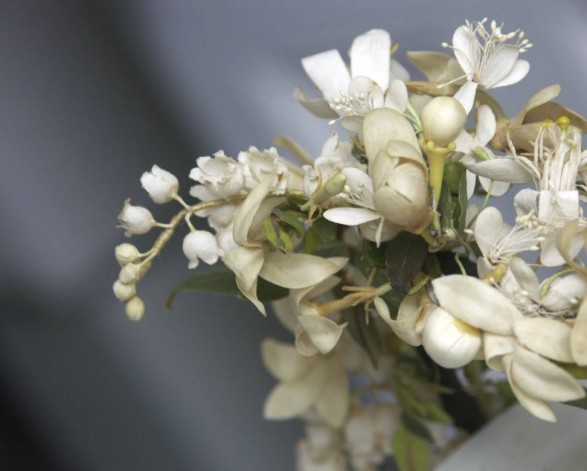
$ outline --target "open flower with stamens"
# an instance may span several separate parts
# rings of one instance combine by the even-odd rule
[[[501,87],[517,83],[527,75],[530,66],[528,62],[518,58],[519,54],[533,46],[524,37],[524,33],[518,30],[510,33],[503,33],[501,27],[495,21],[491,21],[489,30],[485,27],[486,19],[475,22],[468,22],[456,30],[453,36],[452,46],[444,42],[443,47],[452,47],[457,60],[465,74],[454,82],[466,77],[466,81],[455,95],[469,113],[473,105],[477,88],[489,89]],[[512,39],[515,43],[509,43]]]
[[[391,57],[391,43],[389,35],[385,30],[373,29],[354,39],[349,53],[350,59],[350,72],[337,50],[330,50],[302,59],[302,64],[307,74],[323,95],[323,98],[308,100],[300,89],[296,89],[295,96],[306,109],[321,117],[334,118],[342,118],[341,124],[351,131],[360,132],[362,124],[362,117],[372,110],[379,108],[390,108],[403,113],[408,103],[408,95],[404,81],[410,77],[403,67]]]

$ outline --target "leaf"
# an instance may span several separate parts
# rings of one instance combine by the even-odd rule
[[[378,330],[373,320],[367,324],[365,313],[361,304],[352,308],[342,311],[342,315],[343,321],[347,323],[347,328],[351,336],[365,351],[369,357],[374,368],[377,369],[377,359],[379,355],[381,347],[381,342]]]
[[[171,309],[176,295],[181,292],[203,292],[224,295],[244,299],[244,297],[236,285],[236,276],[232,271],[223,265],[219,265],[205,270],[198,271],[195,275],[189,278],[176,286],[169,296],[165,306],[169,309]],[[289,290],[275,285],[263,279],[258,279],[257,294],[260,301],[267,302],[283,298],[289,294]]]
[[[312,228],[315,230],[321,241],[325,243],[334,241],[335,240],[338,228],[338,225],[323,218],[319,218],[312,222]]]
[[[459,213],[458,214],[458,231],[462,238],[465,236],[464,231],[466,228],[466,219],[468,203],[466,173],[467,172],[463,172],[460,182],[458,192]]]
[[[349,250],[347,245],[339,241],[334,242],[326,243],[318,245],[311,253],[311,254],[319,256],[326,258],[333,257],[349,257]]]
[[[303,244],[304,252],[312,254],[322,242],[318,233],[314,227],[310,227],[306,232],[303,240]]]
[[[400,471],[429,471],[431,466],[430,459],[430,449],[426,440],[411,432],[405,427],[398,428],[393,437],[392,444],[394,458],[397,466]]]
[[[410,432],[430,442],[433,442],[433,440],[428,429],[419,419],[408,413],[402,411],[401,417],[401,421],[403,426]]]
[[[262,221],[262,225],[265,233],[265,236],[268,241],[275,249],[280,250],[282,249],[281,243],[279,235],[279,229],[277,225],[272,218],[267,218]]]
[[[444,232],[449,230],[454,229],[454,217],[455,209],[456,205],[452,195],[445,184],[443,184],[438,205],[438,209],[440,213],[441,217],[441,225]]]
[[[388,243],[385,254],[387,275],[392,287],[394,291],[400,294],[402,298],[407,294],[416,275],[420,272],[428,254],[428,244],[419,236],[406,232],[402,232],[398,236]]]
[[[306,217],[304,213],[298,211],[290,210],[284,210],[275,208],[272,213],[279,219],[284,223],[292,227],[297,235],[300,237],[304,235],[305,229],[304,222]]]

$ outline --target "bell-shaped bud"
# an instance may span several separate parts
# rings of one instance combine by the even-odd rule
[[[127,199],[122,210],[121,211],[118,216],[118,221],[122,228],[126,230],[125,236],[137,235],[141,235],[146,233],[152,229],[156,223],[156,222],[149,210],[143,207],[130,205],[130,199]]]
[[[437,147],[446,147],[454,141],[463,128],[466,122],[467,114],[464,108],[460,102],[454,98],[445,96],[433,98],[423,109],[420,116],[425,140],[434,142]]]
[[[426,166],[418,148],[401,141],[390,141],[387,147],[378,154],[373,163],[371,172],[374,190],[373,199],[375,209],[387,220],[395,225],[410,231],[416,232],[424,228],[430,222],[430,213],[428,191],[428,174]]]
[[[381,151],[387,147],[390,140],[399,140],[410,144],[417,149],[419,148],[418,140],[412,126],[409,122],[401,113],[389,108],[379,108],[368,113],[365,117],[363,124],[363,138],[367,159],[371,163]]]
[[[429,313],[423,332],[422,341],[423,347],[431,358],[438,364],[446,368],[456,368],[464,366],[474,359],[480,349],[482,341],[481,336],[481,332],[477,329],[454,317],[442,308],[438,307]]]
[[[192,269],[197,267],[200,259],[206,263],[211,265],[217,262],[219,255],[219,250],[217,241],[213,234],[206,231],[198,230],[187,234],[183,241],[183,251],[189,262],[188,268]]]
[[[126,302],[125,306],[125,310],[128,318],[132,321],[138,321],[142,319],[144,315],[145,311],[145,305],[142,299],[136,295]]]
[[[124,243],[119,245],[115,248],[115,256],[119,264],[123,266],[136,261],[140,258],[140,254],[136,246],[128,243]]]
[[[113,285],[113,291],[115,296],[118,300],[123,302],[127,301],[133,297],[136,293],[136,284],[127,284],[123,283],[118,279]]]
[[[144,172],[140,180],[143,187],[146,190],[153,201],[160,204],[169,202],[176,196],[179,186],[178,180],[174,175],[167,171],[162,169],[156,165],[153,165],[151,172]]]
[[[129,284],[135,283],[139,280],[141,273],[141,265],[136,263],[130,263],[123,266],[121,270],[120,269],[119,279],[122,283]]]

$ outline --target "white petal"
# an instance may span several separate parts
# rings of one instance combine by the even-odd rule
[[[532,351],[550,359],[561,362],[573,363],[573,358],[571,353],[570,342],[571,328],[562,322],[552,319],[535,317],[537,318],[524,318],[519,320],[514,323],[514,333],[520,344]]]
[[[390,108],[402,113],[406,110],[408,103],[408,92],[407,88],[405,84],[402,80],[393,80],[390,84],[389,88],[386,94],[385,103],[386,108]]]
[[[322,354],[327,354],[335,347],[344,329],[344,325],[340,326],[333,321],[327,318],[315,315],[302,315],[298,317],[299,323],[310,338],[312,342]]]
[[[486,362],[489,367],[494,370],[504,372],[503,356],[512,354],[515,346],[515,339],[510,336],[504,336],[484,333],[483,338],[483,349]]]
[[[585,391],[581,385],[568,373],[548,360],[520,346],[516,346],[514,350],[511,376],[512,382],[516,384],[520,389],[538,399],[546,401],[567,401],[579,399],[585,396]]]
[[[294,334],[298,325],[296,309],[291,296],[287,296],[283,298],[272,302],[271,305],[278,321],[288,330]]]
[[[400,80],[404,82],[409,81],[410,75],[406,68],[402,64],[396,60],[392,58],[390,64],[390,80]]]
[[[263,201],[269,193],[273,185],[273,179],[269,178],[260,182],[249,194],[236,211],[234,216],[233,237],[235,242],[240,246],[244,247],[255,244],[249,243],[248,234],[256,214]]]
[[[351,78],[346,65],[340,54],[337,50],[330,50],[301,59],[302,65],[307,74],[323,95],[326,100],[331,101],[347,91]]]
[[[349,226],[355,226],[378,219],[381,219],[381,215],[374,211],[366,208],[342,207],[340,208],[335,208],[327,210],[323,215],[325,219],[338,224]]]
[[[471,111],[474,103],[476,92],[478,84],[472,81],[468,81],[463,84],[455,94],[454,97],[456,99],[461,103],[467,114]]]
[[[349,53],[351,64],[351,75],[353,78],[362,76],[367,77],[373,80],[379,85],[382,90],[387,90],[389,83],[390,61],[390,39],[389,35],[386,31],[379,29],[373,29],[359,36],[354,40]]]
[[[264,264],[260,271],[259,276],[279,286],[291,289],[296,289],[308,287],[319,283],[337,272],[347,264],[348,258],[340,257],[324,258],[312,255],[299,253],[290,253],[284,254],[280,252],[271,252],[266,255]]]
[[[517,47],[513,45],[503,45],[496,50],[490,57],[482,71],[480,82],[483,87],[487,89],[495,87],[500,81],[506,78],[513,69],[520,52]]]
[[[452,42],[455,56],[461,67],[470,80],[475,71],[478,60],[478,54],[476,50],[476,37],[468,26],[462,26],[457,29],[453,35]]]
[[[265,402],[264,409],[264,417],[267,419],[287,419],[295,417],[307,411],[315,402],[319,397],[323,390],[325,384],[326,362],[315,362],[314,367],[309,370],[305,375],[294,381],[278,384],[272,391]]]
[[[538,203],[537,203],[539,192],[535,190],[531,189],[524,189],[519,191],[514,198],[514,206],[516,210],[516,216],[523,216],[531,213],[532,212],[537,213],[538,207]]]
[[[587,366],[587,298],[584,298],[579,309],[571,335],[571,348],[574,360],[579,366]]]
[[[480,250],[484,256],[489,255],[494,244],[504,235],[503,225],[503,218],[499,210],[494,207],[486,207],[478,216],[474,226],[475,238]]]
[[[536,274],[528,264],[522,259],[518,257],[512,257],[509,268],[516,279],[521,288],[529,293],[532,298],[537,299],[540,297],[540,283]]]
[[[491,196],[498,197],[504,195],[510,187],[510,182],[503,182],[489,179],[485,177],[479,176],[479,181],[483,189],[488,193],[491,187]]]
[[[554,282],[549,291],[541,300],[541,304],[546,308],[552,311],[556,311],[569,309],[575,306],[578,300],[582,300],[587,294],[587,281],[583,278],[577,275],[569,275]]]
[[[419,150],[419,146],[416,135],[409,121],[400,113],[394,110],[387,108],[372,110],[365,117],[363,124],[363,135],[367,158],[368,160],[373,161],[379,152],[387,147],[390,140],[400,140],[408,143]]]
[[[467,198],[470,199],[474,194],[476,185],[477,177],[474,173],[468,170],[466,170],[466,178],[467,194]]]
[[[326,384],[320,396],[315,405],[318,413],[326,422],[330,426],[334,428],[339,428],[343,425],[346,418],[350,403],[350,394],[348,382],[346,374],[340,365],[339,358],[328,359],[328,374],[326,378]]]
[[[238,279],[241,279],[246,289],[249,289],[256,280],[264,262],[264,253],[262,248],[256,248],[240,247],[229,252],[224,256],[223,261],[227,267],[235,273]]]
[[[529,71],[530,65],[528,61],[518,59],[509,73],[504,77],[492,86],[491,88],[496,88],[511,85],[516,83],[523,79],[527,75]]]
[[[294,346],[279,342],[273,339],[264,339],[261,345],[262,358],[265,366],[271,374],[281,381],[291,381],[305,374],[314,365],[315,359],[302,356],[297,352]]]
[[[305,331],[299,325],[299,329],[296,333],[295,340],[295,346],[297,351],[301,355],[309,357],[317,355],[320,353],[316,346],[312,342],[307,332]]]
[[[296,87],[293,94],[295,99],[309,112],[318,117],[326,119],[336,119],[338,115],[330,106],[329,102],[325,99],[321,97],[315,98],[307,98],[303,91],[298,87]]]
[[[503,157],[485,161],[470,165],[467,168],[478,175],[483,176],[498,181],[513,183],[532,183],[533,181],[530,174],[517,162],[515,160]]]
[[[452,315],[458,318],[467,324],[487,332],[503,335],[510,335],[513,331],[513,321],[521,317],[520,313],[510,301],[498,291],[477,278],[460,275],[451,275],[435,279],[432,283],[435,293],[441,306]]]
[[[360,194],[366,197],[361,197],[361,201],[366,204],[372,203],[373,184],[371,178],[367,173],[352,167],[345,167],[342,171],[346,178],[346,186],[348,186],[351,194]]]
[[[478,120],[476,130],[476,137],[479,143],[484,146],[494,137],[496,130],[496,119],[494,113],[488,105],[481,105],[478,110]]]

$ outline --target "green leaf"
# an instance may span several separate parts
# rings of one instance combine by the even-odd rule
[[[267,218],[262,221],[262,226],[265,232],[265,236],[268,241],[275,249],[280,250],[282,249],[281,243],[279,235],[279,228],[275,222],[272,218]]]
[[[400,471],[429,471],[431,465],[430,461],[431,456],[429,446],[426,440],[413,433],[404,427],[400,427],[394,434],[392,442],[393,453],[396,464]]]
[[[458,219],[458,231],[462,238],[465,236],[464,231],[466,228],[466,216],[469,200],[468,202],[467,189],[466,172],[463,172],[461,178],[459,186],[458,195],[459,210]]]
[[[401,299],[407,294],[416,275],[420,272],[428,254],[428,244],[419,236],[406,232],[402,232],[387,244],[386,254],[385,252],[387,275],[389,280],[394,291],[400,294]]]
[[[303,244],[304,252],[309,254],[313,254],[317,248],[322,242],[318,233],[314,227],[310,227],[306,232],[303,240]]]
[[[224,265],[220,265],[199,271],[194,275],[176,286],[169,296],[166,305],[169,310],[172,306],[176,295],[181,292],[203,292],[229,296],[244,299],[244,297],[236,285],[236,277],[234,273]],[[268,302],[283,298],[289,294],[289,290],[275,285],[260,278],[258,280],[257,293],[259,300],[263,302]]]
[[[587,395],[581,399],[565,402],[564,404],[583,409],[587,409]],[[587,388],[585,388],[586,392],[587,394]]]
[[[438,211],[440,212],[441,220],[441,225],[444,232],[454,228],[455,201],[451,193],[448,189],[445,184],[443,184],[441,193],[438,205]]]
[[[275,208],[272,213],[279,219],[284,223],[292,227],[296,234],[300,237],[305,233],[305,227],[304,223],[306,216],[304,213],[298,211],[290,210],[284,210],[277,208]]]
[[[401,416],[401,420],[402,424],[408,431],[430,442],[434,442],[427,427],[416,417],[406,412],[402,412]]]
[[[337,257],[341,256],[348,257],[349,255],[349,249],[347,245],[339,241],[334,242],[326,243],[318,245],[314,250],[308,253],[326,258],[333,257]]]
[[[323,243],[331,242],[335,240],[337,235],[338,225],[334,223],[323,218],[319,218],[312,222],[312,227],[316,232]]]
[[[351,336],[365,351],[369,357],[375,369],[377,369],[377,361],[381,348],[381,342],[378,330],[373,319],[367,325],[364,309],[361,305],[342,311],[342,320],[348,323],[347,328]]]

